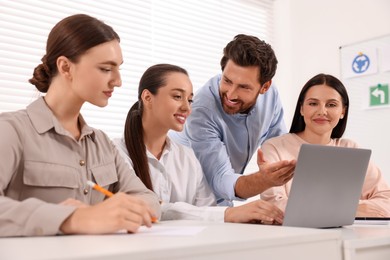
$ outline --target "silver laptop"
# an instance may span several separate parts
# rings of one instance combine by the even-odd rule
[[[285,212],[283,226],[322,228],[338,227],[353,224],[369,161],[371,154],[371,150],[365,149],[349,148],[317,145],[303,144],[300,149],[290,192]]]

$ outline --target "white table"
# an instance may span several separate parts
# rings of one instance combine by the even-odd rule
[[[156,227],[180,228],[184,229],[190,227],[205,227],[199,233],[190,235],[172,236],[153,234],[122,234],[91,236],[62,236],[18,238],[0,238],[0,260],[39,259],[39,260],[54,259],[79,259],[88,260],[111,259],[115,260],[130,259],[220,259],[228,260],[253,259],[307,259],[326,260],[333,259],[342,260],[341,239],[341,232],[337,230],[328,230],[272,226],[243,224],[194,222],[188,221],[168,221],[156,224]]]
[[[355,225],[342,228],[343,242],[343,250],[344,260],[390,260],[390,226],[386,225]]]

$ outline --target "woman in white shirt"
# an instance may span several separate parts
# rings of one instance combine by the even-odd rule
[[[186,119],[190,114],[193,95],[193,88],[187,73],[183,68],[168,64],[158,64],[147,69],[140,80],[138,92],[138,100],[131,108],[127,116],[124,134],[124,138],[114,140],[121,153],[128,161],[144,184],[158,195],[161,201],[162,211],[162,220],[179,219],[188,219],[231,222],[272,223],[281,223],[283,218],[283,212],[270,203],[260,200],[255,201],[236,207],[217,207],[215,197],[207,183],[200,165],[192,149],[174,142],[167,136],[168,130],[182,131]]]

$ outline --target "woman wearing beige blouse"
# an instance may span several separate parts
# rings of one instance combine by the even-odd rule
[[[119,67],[123,61],[118,34],[109,26],[90,16],[81,14],[68,17],[60,21],[50,32],[47,43],[46,53],[42,59],[42,63],[35,68],[33,78],[29,80],[39,91],[47,94],[33,102],[24,110],[0,114],[0,236],[30,236],[64,234],[99,234],[115,232],[122,229],[135,233],[141,224],[151,226],[151,218],[160,216],[160,208],[157,196],[145,187],[139,179],[123,160],[108,137],[102,132],[87,125],[80,113],[80,109],[85,102],[101,107],[106,106],[115,88],[121,85]],[[87,185],[87,181],[93,181],[116,194],[108,199]]]
[[[301,145],[305,143],[345,147],[359,147],[354,141],[342,137],[346,127],[348,115],[349,100],[347,92],[341,81],[331,75],[319,74],[308,81],[304,86],[299,96],[291,128],[289,133],[269,140],[262,145],[265,159],[269,162],[296,159]],[[379,168],[370,162],[368,168],[360,199],[356,216],[363,217],[390,217],[390,188],[384,179]],[[261,196],[262,199],[272,202],[284,211],[290,191],[292,180],[282,186],[272,188],[264,192]]]

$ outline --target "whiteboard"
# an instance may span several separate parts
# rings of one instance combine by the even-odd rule
[[[390,35],[383,36],[352,44],[346,45],[340,47],[340,58],[342,81],[347,89],[350,99],[350,103],[347,127],[344,137],[356,141],[361,147],[372,149],[372,160],[381,170],[388,183],[390,183],[390,106],[389,99],[390,77]]]

